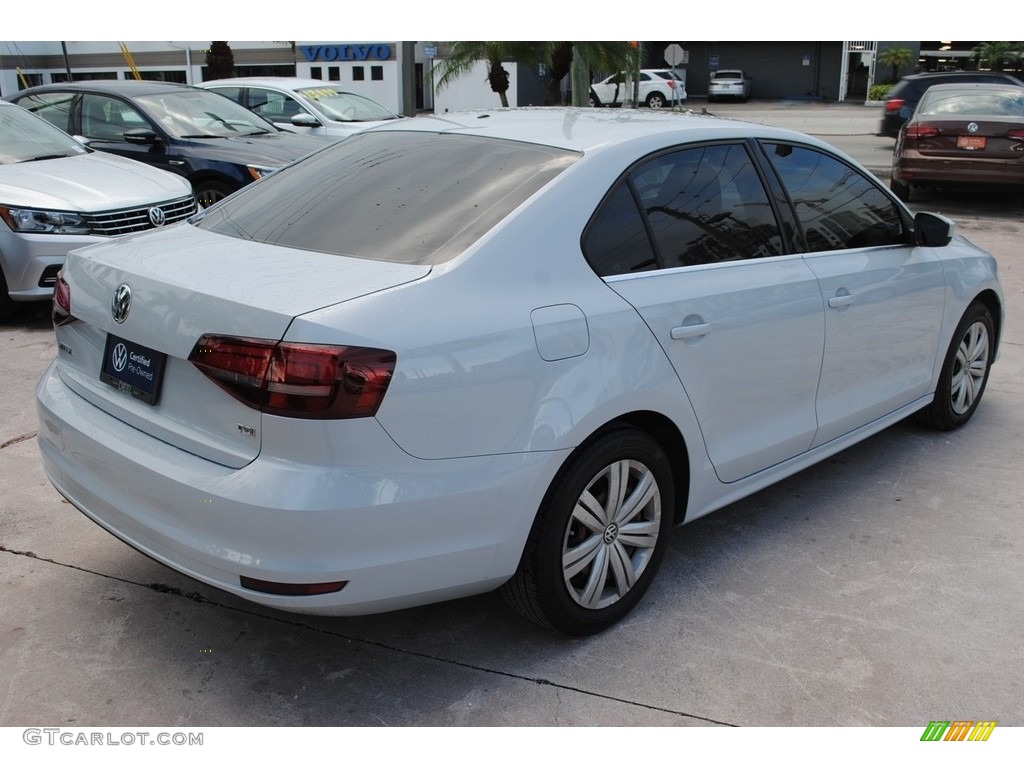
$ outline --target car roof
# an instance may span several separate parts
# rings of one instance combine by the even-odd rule
[[[232,85],[239,86],[255,86],[276,87],[293,90],[314,87],[335,87],[341,90],[348,90],[339,82],[321,80],[310,78],[305,78],[278,76],[268,76],[266,77],[249,77],[227,78],[203,82],[200,87]]]
[[[198,90],[189,85],[159,81],[135,80],[96,79],[83,81],[58,83],[36,86],[12,94],[9,98],[13,99],[26,94],[61,91],[90,91],[131,97],[179,91]]]
[[[1018,91],[1024,91],[1024,84],[1018,84],[1011,82],[965,82],[961,83],[940,83],[933,85],[928,88],[928,92],[939,92],[969,89],[1007,91],[1005,90]]]
[[[521,107],[453,112],[395,122],[370,129],[363,134],[396,131],[421,131],[469,135],[528,142],[586,153],[613,145],[635,141],[663,146],[698,141],[751,137],[789,140],[827,149],[840,155],[844,154],[815,138],[795,131],[689,111],[682,113],[657,110],[629,109],[606,110],[566,107]]]

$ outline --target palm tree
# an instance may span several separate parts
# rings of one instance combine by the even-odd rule
[[[537,43],[500,41],[457,41],[448,43],[448,55],[441,63],[438,69],[440,76],[435,85],[435,90],[440,90],[462,75],[472,70],[477,62],[482,60],[487,62],[488,70],[487,79],[493,92],[498,93],[502,107],[509,107],[507,93],[509,86],[509,74],[502,64],[506,61],[516,59],[528,63],[532,60],[537,60]]]
[[[881,64],[892,67],[892,73],[891,82],[896,83],[899,79],[899,69],[908,65],[913,59],[913,53],[909,48],[896,47],[883,50],[878,56],[878,60]]]
[[[578,56],[589,69],[611,71],[630,68],[636,56],[636,50],[627,42],[594,42],[456,41],[448,44],[448,56],[438,66],[440,76],[435,85],[438,91],[462,75],[472,70],[477,61],[486,61],[488,65],[488,78],[492,91],[499,94],[502,107],[508,107],[507,91],[509,86],[509,75],[503,64],[511,60],[529,66],[543,64],[547,67],[548,77],[544,103],[551,106],[560,102],[559,89],[561,81],[570,73],[574,56]],[[589,93],[574,94],[574,103],[580,106],[587,106]]]
[[[545,97],[545,105],[558,104],[560,83],[571,71],[573,60],[577,55],[589,70],[612,72],[623,70],[632,70],[638,50],[628,42],[590,41],[581,42],[552,42],[542,43],[545,60],[548,64],[549,77]],[[574,106],[586,106],[589,102],[589,93],[575,93],[579,89],[574,89]]]
[[[972,48],[972,58],[978,61],[979,65],[987,66],[995,71],[1003,71],[1003,61],[1009,61],[1016,66],[1021,60],[1024,49],[1024,42],[983,42]]]

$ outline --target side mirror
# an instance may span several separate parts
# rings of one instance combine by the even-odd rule
[[[84,136],[80,135],[73,135],[72,138],[80,144],[86,147],[90,147],[90,139]]]
[[[123,137],[126,142],[134,144],[154,144],[158,142],[157,134],[153,130],[142,128],[128,130],[124,132]]]
[[[299,113],[291,117],[290,122],[294,125],[300,127],[309,127],[311,128],[320,126],[320,121],[312,115],[308,113]]]
[[[914,229],[915,241],[917,245],[931,247],[944,247],[950,243],[955,232],[955,223],[951,220],[938,214],[926,212],[920,212],[915,215],[914,222]]]

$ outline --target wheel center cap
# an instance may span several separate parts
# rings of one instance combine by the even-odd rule
[[[603,534],[603,541],[607,544],[611,544],[617,539],[619,532],[619,526],[615,523],[611,523],[606,528]]]

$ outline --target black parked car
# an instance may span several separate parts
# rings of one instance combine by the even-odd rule
[[[884,106],[879,135],[897,138],[901,128],[911,116],[924,93],[930,86],[943,84],[984,83],[1010,84],[1022,86],[1024,82],[1012,76],[998,72],[973,72],[958,71],[954,72],[927,72],[907,76],[901,79],[889,93]]]
[[[92,80],[39,86],[17,92],[6,98],[73,135],[86,138],[90,147],[141,161],[188,178],[201,205],[207,206],[293,160],[325,146],[322,140],[285,132],[221,94],[185,85],[152,81]]]

